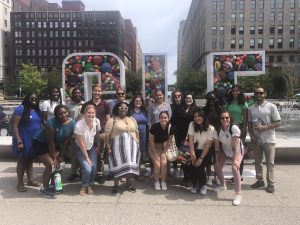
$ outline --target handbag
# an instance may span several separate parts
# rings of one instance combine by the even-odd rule
[[[178,154],[178,162],[179,160],[181,164],[189,165],[191,162],[191,155],[190,151],[189,142],[188,133],[180,148]],[[196,151],[198,144],[198,142],[195,142],[194,144],[194,148]]]
[[[174,136],[173,137],[169,146],[167,150],[166,155],[167,159],[172,162],[177,160],[178,156],[178,148],[177,148]],[[170,129],[171,125],[169,125],[168,130],[168,136],[170,133]]]

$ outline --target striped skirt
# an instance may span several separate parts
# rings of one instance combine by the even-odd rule
[[[134,174],[139,175],[139,166],[140,154],[139,145],[129,133],[126,132],[122,134],[113,138],[112,141],[112,147],[111,145],[112,152],[109,156],[109,167],[111,172],[115,179],[116,178],[121,177],[127,174]]]

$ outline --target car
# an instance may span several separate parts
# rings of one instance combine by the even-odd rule
[[[295,109],[299,110],[300,108],[300,103],[296,103],[294,104],[293,105],[293,109]]]

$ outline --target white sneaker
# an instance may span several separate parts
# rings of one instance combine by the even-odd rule
[[[242,198],[242,196],[240,195],[236,195],[236,196],[232,203],[235,207],[236,206],[240,205]]]
[[[167,186],[166,182],[161,182],[161,189],[162,191],[166,191],[167,190]]]
[[[200,190],[200,194],[203,195],[207,195],[207,186],[205,185],[201,187]]]
[[[213,184],[214,182],[217,186],[221,186],[221,184],[218,178],[217,177],[213,179]]]
[[[161,190],[161,186],[159,181],[158,181],[154,183],[154,186],[155,190],[160,191]]]
[[[209,176],[206,183],[208,186],[212,186],[213,184],[213,177]]]
[[[197,192],[197,187],[192,187],[191,189],[191,193],[196,194]]]
[[[218,192],[221,191],[227,190],[227,186],[225,185],[223,186],[218,186],[214,188],[214,191]]]

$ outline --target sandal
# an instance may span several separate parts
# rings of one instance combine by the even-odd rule
[[[117,195],[119,192],[119,190],[118,186],[114,186],[112,190],[112,195]]]
[[[25,192],[28,190],[23,186],[25,185],[19,185],[21,186],[17,186],[17,191],[20,192]]]
[[[81,187],[79,194],[82,196],[85,196],[87,192],[87,188],[85,187]]]
[[[26,185],[28,186],[37,187],[41,186],[41,183],[37,181],[31,180],[29,181],[28,181]]]
[[[128,183],[127,188],[128,191],[133,193],[136,192],[136,188],[131,184],[129,184]]]

